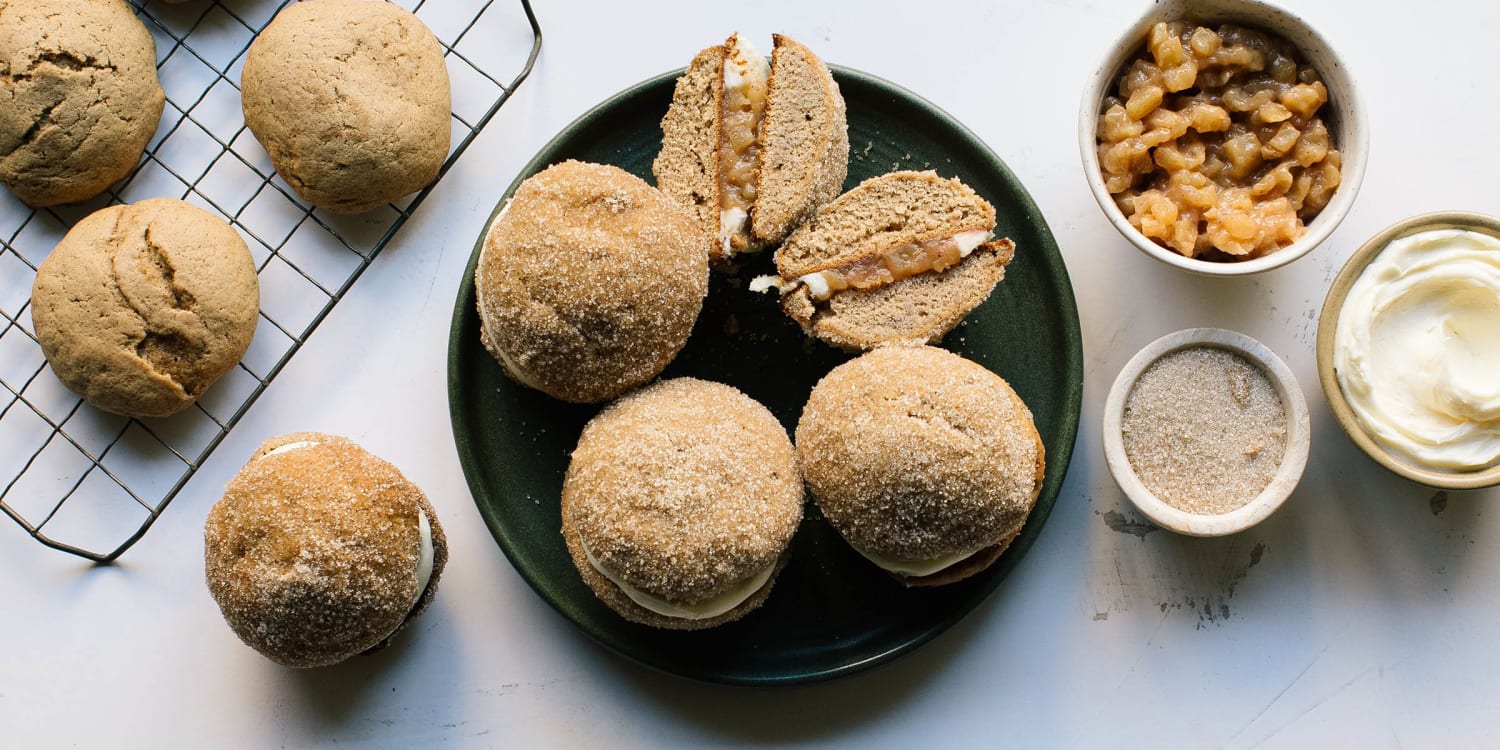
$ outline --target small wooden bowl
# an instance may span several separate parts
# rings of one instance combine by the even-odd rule
[[[1467,472],[1428,468],[1389,451],[1368,433],[1351,408],[1339,383],[1334,363],[1334,341],[1340,311],[1351,288],[1367,266],[1393,241],[1414,234],[1431,230],[1460,229],[1482,233],[1500,238],[1500,219],[1472,212],[1441,212],[1420,215],[1403,220],[1376,234],[1351,256],[1332,283],[1320,312],[1316,350],[1319,379],[1327,402],[1341,428],[1369,457],[1400,476],[1427,486],[1444,489],[1475,489],[1500,485],[1500,465]]]
[[[1125,365],[1109,392],[1103,418],[1103,440],[1106,460],[1114,480],[1138,510],[1158,526],[1185,535],[1207,537],[1228,535],[1250,528],[1267,518],[1284,503],[1296,487],[1305,468],[1309,452],[1311,433],[1308,408],[1302,390],[1290,368],[1264,344],[1237,332],[1214,328],[1192,328],[1167,335],[1146,346]],[[1231,512],[1215,515],[1195,514],[1173,507],[1157,497],[1141,482],[1130,463],[1123,444],[1122,429],[1123,413],[1129,396],[1143,372],[1159,359],[1175,351],[1205,346],[1227,350],[1258,366],[1274,386],[1287,415],[1287,443],[1280,467],[1268,485],[1247,504]]]

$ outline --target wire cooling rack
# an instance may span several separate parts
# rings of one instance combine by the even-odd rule
[[[159,128],[134,174],[99,198],[79,205],[33,210],[0,190],[0,414],[0,509],[44,545],[99,562],[110,562],[138,541],[432,189],[356,217],[334,216],[311,208],[273,171],[269,158],[243,123],[238,85],[245,52],[253,38],[289,0],[226,0],[170,5],[154,0],[129,0],[156,40],[159,77],[168,99]],[[166,419],[132,419],[95,410],[65,388],[49,369],[34,335],[28,307],[36,268],[72,224],[104,205],[164,196],[180,198],[224,217],[243,235],[258,265],[262,314],[245,360],[210,388],[194,407]],[[529,1],[463,0],[395,0],[422,18],[442,43],[453,90],[452,149],[439,173],[440,179],[530,73],[543,37]],[[519,70],[507,83],[490,70]]]

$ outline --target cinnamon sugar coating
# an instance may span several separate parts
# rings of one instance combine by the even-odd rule
[[[890,344],[836,367],[815,386],[796,429],[796,441],[801,470],[824,516],[855,548],[885,557],[922,560],[1007,545],[1027,519],[1042,485],[1044,450],[1028,409],[1003,379],[977,364],[939,348]],[[999,551],[986,555],[991,563]]]
[[[689,336],[708,288],[708,248],[688,212],[636,177],[614,166],[568,161],[553,166],[524,181],[488,231],[475,274],[482,343],[514,380],[565,401],[587,403],[607,401],[654,378],[672,361]]]
[[[598,596],[628,619],[660,627],[700,628],[739,618],[761,603],[770,589],[770,581],[743,604],[718,617],[706,620],[667,619],[636,604],[594,569],[582,550],[583,543],[612,574],[643,592],[674,603],[692,604],[712,598],[768,567],[782,565],[792,537],[802,517],[803,488],[792,445],[784,428],[766,408],[730,386],[687,377],[659,382],[622,398],[595,417],[583,432],[565,478],[562,500],[563,534],[578,568]]]
[[[231,628],[247,644],[277,663],[293,667],[326,666],[387,644],[398,629],[427,608],[447,558],[446,540],[435,512],[421,491],[390,464],[344,438],[316,433],[297,433],[267,440],[226,487],[224,496],[210,511],[205,527],[206,584]],[[425,513],[430,525],[433,549],[432,573],[426,588],[419,591],[420,515]],[[300,442],[315,443],[270,456],[276,448]]]

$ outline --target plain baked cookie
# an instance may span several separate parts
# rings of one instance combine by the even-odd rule
[[[39,268],[33,284],[31,310],[37,337],[49,364],[62,382],[98,408],[130,416],[167,416],[191,405],[210,385],[240,360],[254,335],[259,309],[259,288],[254,262],[243,240],[226,222],[203,210],[175,199],[151,199],[131,205],[113,205],[89,215],[68,232]]]
[[[939,585],[960,580],[988,568],[1020,532],[1041,490],[1044,471],[1044,447],[1027,406],[1003,379],[978,364],[942,349],[927,346],[886,345],[836,367],[814,387],[794,433],[801,470],[823,515],[855,550],[908,586]]]
[[[27,204],[40,207],[81,201],[95,196],[126,175],[137,164],[162,115],[165,98],[157,77],[154,39],[124,0],[71,0],[65,3],[45,0],[0,0],[0,182]]]
[[[309,0],[288,4],[249,46],[242,75],[242,101],[246,124],[269,154],[276,170],[307,202],[333,213],[360,213],[420,189],[436,179],[450,146],[450,86],[441,46],[429,29],[413,14],[384,0]]]
[[[604,603],[628,620],[666,629],[702,629],[739,619],[762,604],[788,557],[789,545],[802,517],[804,491],[793,448],[784,428],[764,406],[730,386],[689,377],[662,381],[631,393],[604,410],[585,427],[564,479],[561,508],[563,539],[584,581]]]
[[[277,663],[293,667],[325,666],[386,645],[399,629],[420,614],[431,602],[447,558],[446,539],[433,507],[422,492],[393,466],[345,438],[317,433],[296,433],[267,440],[228,484],[222,497],[211,510],[205,523],[205,571],[207,586],[229,625],[242,641]]]
[[[525,180],[488,229],[474,275],[482,343],[513,380],[562,400],[579,403],[604,402],[653,379],[674,359],[689,337],[708,290],[708,243],[686,210],[647,183],[617,167],[566,160]]]

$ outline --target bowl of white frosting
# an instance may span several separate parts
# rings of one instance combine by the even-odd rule
[[[1500,219],[1474,213],[1450,212],[1421,215],[1399,222],[1376,235],[1355,252],[1333,282],[1320,315],[1317,352],[1319,376],[1327,401],[1344,431],[1369,456],[1397,474],[1426,485],[1449,489],[1470,489],[1500,484]]]

